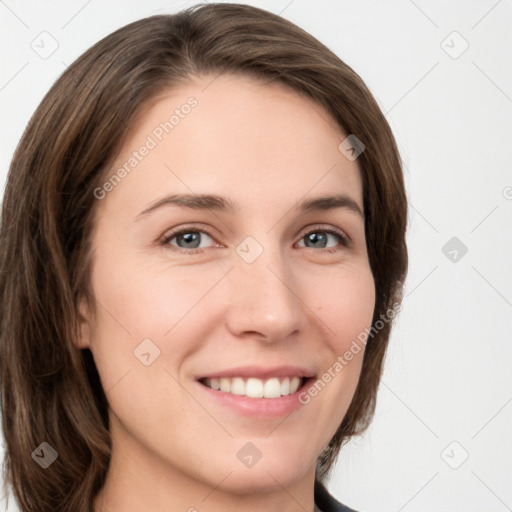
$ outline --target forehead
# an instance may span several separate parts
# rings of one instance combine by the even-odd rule
[[[166,192],[199,193],[213,193],[221,195],[236,195],[239,204],[257,198],[261,207],[279,201],[286,205],[285,195],[295,201],[309,193],[342,192],[350,191],[362,207],[362,192],[360,174],[357,163],[347,159],[338,147],[345,137],[335,120],[324,107],[313,100],[300,95],[282,83],[263,83],[252,78],[233,75],[194,77],[188,82],[163,92],[148,103],[130,128],[130,133],[110,171],[111,176],[124,167],[123,180],[108,194],[111,201],[122,194],[129,203],[138,204],[137,197],[144,195],[147,201],[157,199],[166,187]]]

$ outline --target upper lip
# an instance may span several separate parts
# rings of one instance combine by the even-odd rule
[[[243,377],[248,378],[252,377],[262,379],[267,379],[273,377],[314,377],[315,373],[311,368],[287,365],[282,365],[280,366],[271,367],[251,366],[243,366],[214,372],[196,377],[196,380],[208,378],[224,378]]]

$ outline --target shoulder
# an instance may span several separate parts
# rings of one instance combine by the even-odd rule
[[[357,512],[352,509],[342,504],[335,499],[331,496],[323,483],[317,480],[315,480],[314,494],[315,502],[318,508],[323,512]]]

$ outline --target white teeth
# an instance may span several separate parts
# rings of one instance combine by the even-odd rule
[[[230,392],[237,395],[244,395],[245,393],[245,386],[244,382],[242,378],[233,378],[231,384],[231,388]]]
[[[220,390],[224,392],[230,392],[231,390],[231,379],[225,378],[221,378],[220,381]]]
[[[253,378],[249,378],[245,385],[245,393],[244,393],[247,397],[254,398],[264,398],[264,384],[261,379]]]
[[[271,378],[266,380],[255,378],[249,378],[245,380],[241,377],[236,377],[232,378],[217,378],[205,379],[204,383],[210,388],[224,392],[229,392],[236,395],[245,396],[252,398],[278,398],[282,396],[288,395],[296,392],[302,382],[300,377]]]
[[[299,387],[300,383],[300,378],[298,377],[293,377],[293,378],[290,382],[290,394],[296,392]]]
[[[281,393],[284,395],[290,394],[290,380],[287,376],[282,382],[281,385]]]
[[[263,394],[265,398],[279,398],[281,395],[281,386],[278,378],[271,378],[265,382],[263,389]]]

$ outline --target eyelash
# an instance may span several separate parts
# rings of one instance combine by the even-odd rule
[[[349,238],[341,231],[330,227],[318,226],[301,235],[300,240],[311,234],[320,232],[330,234],[338,237],[343,248],[349,247],[351,243]],[[203,228],[199,229],[196,225],[190,227],[182,228],[163,237],[161,241],[161,245],[170,245],[169,242],[179,235],[187,233],[205,233],[214,240],[215,240],[214,236],[207,229]],[[173,250],[190,255],[193,255],[204,251],[205,249],[200,248],[192,249],[185,249],[173,246]],[[335,253],[341,250],[341,248],[331,249],[333,248],[325,248],[323,249],[319,249],[318,252],[331,253]]]

